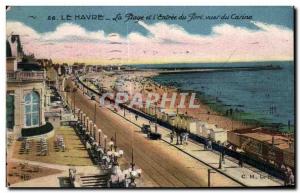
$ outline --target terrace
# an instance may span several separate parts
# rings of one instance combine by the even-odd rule
[[[47,140],[44,144],[47,148],[45,149],[47,154],[41,154],[41,143],[40,139],[33,139],[28,141],[28,147],[25,152],[22,145],[22,141],[17,141],[15,145],[13,153],[13,157],[18,159],[36,161],[47,163],[58,164],[62,165],[85,166],[89,166],[93,164],[84,146],[81,142],[79,138],[76,134],[73,128],[67,126],[63,126],[55,130],[55,135]],[[64,150],[62,151],[57,145],[57,137],[64,138]]]
[[[45,80],[46,76],[44,71],[9,71],[11,72],[7,72],[7,81],[37,81],[41,81]]]

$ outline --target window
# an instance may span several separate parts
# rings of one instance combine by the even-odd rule
[[[12,93],[8,93],[6,96],[6,127],[10,129],[12,129],[14,126],[14,95]]]
[[[25,125],[26,127],[30,127],[39,126],[39,114],[40,98],[37,92],[31,91],[33,92],[31,92],[24,96],[25,102],[25,112],[24,116],[25,120]]]

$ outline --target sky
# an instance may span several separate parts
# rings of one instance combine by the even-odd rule
[[[54,7],[22,6],[20,7],[13,7],[7,11],[7,38],[12,34],[19,34],[26,54],[32,53],[38,58],[47,58],[59,63],[66,62],[70,64],[77,62],[82,62],[90,64],[144,64],[167,63],[196,63],[221,62],[228,63],[233,62],[294,60],[293,22],[294,16],[292,7],[83,7]],[[136,17],[127,21],[129,15]],[[191,20],[192,14],[198,17]],[[88,19],[89,16],[100,19]],[[165,17],[156,17],[161,14]],[[166,16],[171,16],[167,20]]]

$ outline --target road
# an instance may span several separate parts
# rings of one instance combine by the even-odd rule
[[[175,148],[162,141],[153,141],[148,139],[137,130],[137,126],[129,122],[105,108],[97,105],[96,116],[96,125],[107,135],[109,139],[117,133],[117,146],[124,151],[124,156],[128,166],[131,159],[132,147],[134,151],[134,163],[143,171],[142,176],[143,186],[148,187],[207,187],[207,171],[208,167],[185,154],[179,151]],[[94,116],[94,111],[95,101],[90,100],[87,96],[83,95],[82,91],[78,89],[74,94],[68,94],[69,99],[73,105],[73,98],[75,98],[75,106],[87,114],[88,117],[93,118]],[[237,183],[226,177],[218,173],[213,173],[211,177],[211,182],[212,186],[217,186],[221,187],[226,186],[239,186]],[[74,87],[74,83],[69,78],[64,84]]]

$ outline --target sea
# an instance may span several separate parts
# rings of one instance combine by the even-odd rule
[[[152,78],[152,80],[160,84],[169,86],[172,85],[183,91],[192,91],[196,92],[201,101],[208,105],[215,110],[224,113],[231,109],[233,110],[236,119],[253,122],[274,127],[273,128],[285,132],[293,133],[295,126],[295,90],[294,65],[294,61],[285,61],[277,62],[255,62],[233,63],[212,63],[206,64],[202,63],[198,64],[169,64],[137,65],[136,68],[149,69],[158,69],[207,68],[212,69],[217,68],[248,67],[256,67],[272,65],[273,66],[280,66],[280,69],[256,70],[234,70],[202,72],[192,73],[170,74],[161,74]]]

